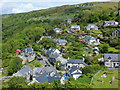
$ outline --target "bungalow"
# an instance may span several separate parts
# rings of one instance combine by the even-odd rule
[[[20,70],[13,74],[13,76],[17,76],[28,77],[29,75],[29,73],[31,73],[33,69],[29,66],[28,65],[24,65],[24,67],[20,69]]]
[[[116,67],[120,65],[120,54],[116,54],[108,53],[109,54],[104,54],[104,63],[106,67]]]
[[[58,44],[56,45],[63,46],[68,42],[66,40],[62,39],[54,39],[54,42]]]
[[[72,32],[76,30],[80,30],[80,26],[76,25],[72,25],[71,28],[71,30]]]
[[[62,32],[60,28],[57,28],[53,29],[56,33],[61,33]]]
[[[94,24],[89,24],[86,28],[85,26],[85,30],[98,30],[98,27]]]
[[[100,44],[99,39],[96,37],[89,36],[85,36],[82,40],[84,42],[89,43],[87,44],[92,44],[96,45]]]
[[[72,66],[68,71],[68,75],[71,77],[73,77],[76,81],[79,77],[80,76],[82,75],[82,71],[80,70],[81,69],[76,66]]]
[[[85,60],[81,59],[68,59],[67,62],[67,67],[68,69],[72,67],[72,66],[76,66],[80,68],[80,67],[84,67],[88,65],[83,61]]]
[[[117,26],[119,23],[115,21],[104,21],[103,24],[103,26]]]
[[[116,30],[112,32],[112,36],[115,37],[120,37],[120,28],[117,28]]]
[[[28,47],[23,50],[21,55],[18,55],[18,58],[19,56],[22,60],[23,58],[22,64],[24,64],[28,61],[29,62],[35,59],[35,53],[32,48],[33,47]]]

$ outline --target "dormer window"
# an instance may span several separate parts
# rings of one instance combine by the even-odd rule
[[[111,60],[112,59],[109,55],[108,59]]]

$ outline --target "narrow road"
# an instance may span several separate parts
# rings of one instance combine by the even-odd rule
[[[53,66],[48,60],[48,58],[42,55],[41,54],[41,58],[43,58],[43,59],[48,65],[53,67]]]

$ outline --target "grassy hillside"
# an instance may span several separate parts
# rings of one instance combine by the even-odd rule
[[[119,79],[118,74],[119,71],[117,70],[105,70],[107,71],[102,71],[97,75],[94,77],[92,83],[95,87],[96,88],[109,88],[107,87],[112,88],[118,88],[118,83],[119,85],[118,81],[119,83],[118,77]],[[105,76],[107,77],[100,77],[105,73],[103,72],[112,73],[107,75]],[[111,81],[113,77],[115,78],[112,84],[110,84],[110,80]],[[102,80],[104,82],[99,82],[98,80]]]
[[[70,25],[69,25],[65,27],[60,23],[65,23],[65,19],[70,18],[74,19],[75,18],[77,17],[79,20],[76,22],[71,23],[80,25],[82,29],[83,29],[85,25],[88,25],[90,17],[96,15],[101,16],[103,13],[103,18],[104,16],[105,15],[110,17],[109,18],[109,20],[118,20],[116,16],[117,12],[118,4],[117,2],[95,2],[93,3],[89,3],[79,4],[78,3],[79,7],[76,7],[76,5],[66,5],[58,7],[51,8],[42,10],[34,11],[31,12],[18,14],[2,15],[2,27],[3,33],[2,31],[3,48],[2,53],[3,51],[3,67],[8,66],[9,62],[13,59],[13,57],[15,54],[15,50],[19,48],[20,49],[22,49],[26,47],[29,42],[31,44],[36,48],[40,46],[37,46],[36,41],[38,41],[42,35],[51,35],[52,30],[56,27],[59,27],[63,29],[63,30],[68,29],[69,29]],[[100,18],[97,22],[93,22],[96,23],[101,22],[108,19],[108,18],[102,19]],[[108,15],[113,15],[111,16]],[[94,16],[96,17],[98,16]]]

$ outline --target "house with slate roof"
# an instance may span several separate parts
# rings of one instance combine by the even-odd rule
[[[89,24],[86,28],[85,26],[85,30],[98,30],[98,27],[94,24]]]
[[[117,28],[116,30],[112,32],[112,36],[115,37],[120,37],[120,28]]]
[[[64,46],[67,42],[67,40],[61,39],[54,39],[54,42],[59,46]]]
[[[68,74],[69,76],[74,78],[75,80],[79,78],[80,75],[81,77],[82,73],[82,72],[79,67],[75,66],[73,66],[68,70]]]
[[[65,21],[69,24],[73,23],[72,22],[72,19],[66,19]]]
[[[120,54],[117,54],[108,53],[104,54],[104,63],[106,67],[116,67],[120,65]]]
[[[60,61],[61,63],[61,69],[66,69],[66,67],[67,59],[63,58],[61,54],[52,54],[54,55],[50,55],[49,58],[49,62],[53,63],[51,64],[56,64],[57,61]]]
[[[60,75],[58,74],[54,68],[55,67],[35,67],[33,70],[33,81],[31,81],[28,85],[35,83],[42,83],[49,82],[50,83],[55,81],[53,80],[60,79],[61,79]]]
[[[31,73],[33,69],[29,66],[28,65],[24,65],[24,67],[20,69],[20,70],[13,74],[13,76],[17,76],[28,77],[30,73]]]
[[[86,36],[81,40],[86,43],[91,44],[97,45],[100,44],[99,39],[96,37],[88,36]]]
[[[80,30],[80,26],[78,25],[72,25],[71,28],[72,33],[73,32],[77,30]]]
[[[88,65],[83,61],[85,60],[82,59],[68,59],[67,62],[67,67],[69,70],[72,66],[76,66],[80,68],[80,67],[84,67]]]
[[[35,53],[32,47],[28,47],[23,50],[21,55],[18,55],[18,58],[19,56],[22,60],[23,58],[22,64],[26,64],[24,63],[29,62],[35,59]]]
[[[104,21],[103,24],[103,26],[117,26],[119,23],[115,21]]]
[[[45,52],[49,55],[56,54],[60,54],[61,53],[58,49],[52,48],[50,48]]]

